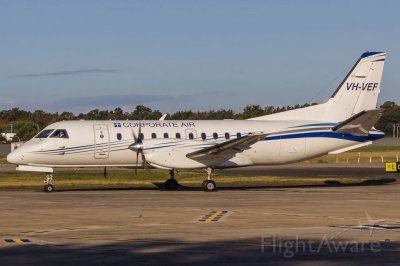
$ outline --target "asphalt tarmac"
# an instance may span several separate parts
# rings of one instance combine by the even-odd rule
[[[244,187],[226,188],[210,193],[184,188],[178,191],[166,191],[159,188],[137,189],[86,189],[60,190],[47,194],[39,190],[0,190],[0,265],[206,265],[397,265],[400,261],[400,183],[383,181],[348,185],[330,184],[316,186]]]

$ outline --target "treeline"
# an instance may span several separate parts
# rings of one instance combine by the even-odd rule
[[[70,112],[54,113],[50,113],[40,110],[34,112],[21,110],[18,108],[0,111],[0,132],[9,132],[12,124],[13,130],[21,140],[27,140],[33,137],[40,130],[52,123],[64,120],[157,120],[162,116],[161,112],[139,104],[132,112],[125,112],[119,107],[112,110],[101,110],[97,109],[76,115]],[[166,120],[208,120],[235,119],[239,120],[281,112],[300,108],[310,106],[310,104],[281,107],[270,106],[262,107],[259,105],[249,105],[244,108],[242,112],[235,112],[229,109],[225,109],[205,111],[193,111],[189,110],[183,111],[178,111],[167,116]],[[387,101],[381,107],[385,109],[384,113],[377,126],[378,129],[385,131],[386,134],[392,135],[392,124],[400,123],[400,106],[393,102]]]
[[[381,104],[380,108],[384,109],[383,115],[375,126],[378,129],[384,132],[385,132],[386,136],[393,137],[393,128],[399,126],[400,126],[400,106],[395,103],[395,102],[391,101],[386,101],[382,106]]]

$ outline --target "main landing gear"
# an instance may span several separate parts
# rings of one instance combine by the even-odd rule
[[[203,190],[206,192],[211,192],[216,190],[217,188],[216,184],[212,179],[212,174],[214,170],[214,169],[210,167],[206,169],[207,175],[207,179],[203,181],[202,186]],[[168,190],[176,190],[180,185],[178,182],[174,177],[174,173],[175,173],[174,169],[170,169],[169,172],[170,177],[166,180],[165,184],[165,188]]]
[[[215,182],[212,179],[212,177],[213,169],[209,167],[206,171],[208,176],[207,175],[207,179],[203,181],[202,186],[203,190],[206,192],[211,192],[215,191],[217,187]]]
[[[47,173],[46,176],[46,178],[44,182],[45,186],[44,184],[44,191],[48,193],[53,192],[54,190],[54,186],[52,184],[53,175],[51,173]]]
[[[174,173],[175,173],[174,169],[170,169],[169,171],[169,175],[170,175],[169,179],[166,180],[165,185],[166,189],[169,190],[175,190],[179,187],[179,183],[178,182],[174,177]]]

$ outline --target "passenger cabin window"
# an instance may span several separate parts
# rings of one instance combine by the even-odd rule
[[[229,139],[230,138],[230,134],[229,133],[225,133],[225,139]]]
[[[188,133],[189,139],[194,139],[194,137],[193,133],[189,133],[189,135]]]
[[[180,133],[176,133],[176,138],[179,139],[181,138],[181,134]]]
[[[169,134],[168,133],[164,133],[164,138],[169,138]]]
[[[216,139],[218,139],[218,133],[213,132],[215,133],[213,133],[213,138]]]
[[[156,133],[152,133],[151,136],[153,139],[157,138],[157,137]]]
[[[53,129],[46,129],[42,131],[34,138],[46,138],[55,130]]]
[[[202,132],[204,133],[201,133],[201,136],[202,140],[206,140],[206,133]]]
[[[117,140],[122,140],[122,134],[121,133],[117,133]]]
[[[239,132],[236,134],[237,138],[241,138],[241,133]]]
[[[53,138],[68,138],[68,135],[66,130],[64,129],[57,129],[59,130],[55,130],[50,137]]]
[[[144,138],[144,134],[142,133],[140,133],[139,136],[142,141]]]

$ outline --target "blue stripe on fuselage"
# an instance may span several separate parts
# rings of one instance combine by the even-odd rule
[[[334,126],[337,124],[335,123],[316,123],[312,124],[306,124],[297,126],[289,127],[290,128],[308,127],[319,126],[321,127],[326,126],[330,126],[328,127]]]
[[[384,137],[384,134],[370,134],[367,136],[356,136],[352,135],[333,132],[309,132],[307,133],[302,133],[292,134],[280,135],[268,136],[263,139],[266,140],[288,139],[303,138],[314,138],[318,137],[327,138],[333,138],[347,140],[359,142],[365,142],[367,141],[380,139]]]

